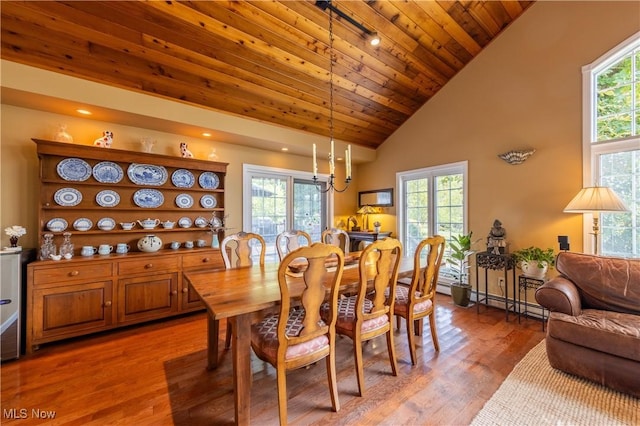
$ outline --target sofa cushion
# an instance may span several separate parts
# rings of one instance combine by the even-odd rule
[[[580,346],[640,362],[640,316],[609,311],[589,309],[584,309],[581,315],[573,316],[558,312],[552,312],[549,317],[548,330],[548,336]]]
[[[588,255],[579,253],[561,252],[556,258],[556,268],[558,272],[573,282],[580,290],[583,308],[592,308],[640,315],[640,259],[628,259]]]

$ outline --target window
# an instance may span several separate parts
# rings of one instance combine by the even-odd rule
[[[438,234],[446,238],[448,248],[453,236],[466,233],[467,225],[466,192],[467,184],[467,162],[462,162],[399,173],[396,175],[398,191],[398,222],[399,236],[404,248],[405,256],[412,256],[419,242],[428,236]],[[444,263],[441,268],[440,275],[445,277],[450,276]]]
[[[591,160],[585,165],[584,185],[589,186],[594,184],[611,187],[632,211],[626,213],[601,213],[600,218],[600,235],[598,252],[604,255],[631,257],[640,257],[640,33],[637,33],[591,64],[583,67],[584,91],[584,158]],[[593,239],[589,236],[591,220],[585,220],[585,251],[592,249]]]
[[[244,184],[243,205],[243,230],[260,234],[265,240],[267,247],[265,258],[265,262],[278,262],[278,257],[275,242],[276,236],[283,231],[290,229],[302,230],[310,234],[312,241],[320,241],[322,230],[327,226],[329,215],[329,203],[330,197],[318,190],[317,185],[313,182],[311,174],[302,172],[249,165],[245,165],[243,180]],[[323,181],[320,186],[326,187]]]

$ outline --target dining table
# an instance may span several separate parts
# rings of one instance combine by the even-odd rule
[[[203,302],[208,312],[207,319],[207,369],[216,369],[218,364],[218,325],[220,320],[227,319],[233,330],[231,348],[232,352],[235,416],[235,424],[247,426],[250,422],[251,373],[251,329],[252,319],[256,313],[276,306],[280,299],[280,289],[277,276],[279,263],[266,263],[268,264],[228,269],[222,269],[185,273],[184,277]],[[359,281],[359,253],[352,253],[346,258],[340,285],[340,289],[345,291],[356,286]],[[414,266],[413,257],[402,257],[399,269],[399,277],[410,276]],[[292,298],[300,297],[304,288],[303,280],[294,278],[288,285]]]

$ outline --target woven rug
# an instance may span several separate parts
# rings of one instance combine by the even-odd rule
[[[546,354],[544,339],[522,359],[474,419],[471,425],[589,425],[640,425],[640,399],[624,394],[562,372],[554,369],[550,366]]]

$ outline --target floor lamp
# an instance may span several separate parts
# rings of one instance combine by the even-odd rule
[[[593,253],[598,254],[599,215],[602,212],[619,212],[630,211],[627,207],[612,189],[605,187],[584,187],[569,203],[563,211],[566,213],[591,213],[593,216],[593,232],[595,244]]]

